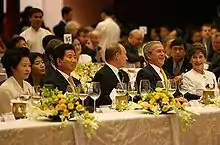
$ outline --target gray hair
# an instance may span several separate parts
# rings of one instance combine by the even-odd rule
[[[75,30],[75,31],[81,26],[75,21],[71,21],[67,22],[67,23],[65,27],[65,33],[70,33],[71,30]]]
[[[163,44],[159,41],[150,41],[146,43],[143,45],[143,54],[146,62],[148,62],[150,55],[152,51],[152,47],[157,44],[161,44],[161,45]]]
[[[58,39],[54,39],[50,40],[46,47],[46,50],[52,49],[53,50],[60,45],[64,43],[64,42]]]

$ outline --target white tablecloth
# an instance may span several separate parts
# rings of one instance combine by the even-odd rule
[[[220,109],[209,107],[204,108],[200,107],[193,107],[192,109],[200,114],[199,116],[195,116],[196,121],[192,124],[190,129],[183,131],[180,127],[180,123],[176,114],[161,115],[157,117],[150,115],[143,114],[139,112],[130,111],[126,112],[119,112],[100,114],[95,115],[97,120],[101,123],[101,127],[96,131],[96,135],[90,139],[86,135],[84,127],[80,124],[76,122],[69,122],[66,128],[60,128],[61,123],[55,122],[41,121],[19,120],[11,122],[4,122],[0,123],[0,145],[135,145],[205,145],[220,145]]]

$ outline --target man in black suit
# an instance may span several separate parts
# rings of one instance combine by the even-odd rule
[[[56,70],[55,62],[53,58],[53,55],[55,48],[64,43],[61,40],[57,39],[53,39],[51,40],[50,40],[46,46],[45,50],[46,58],[47,61],[45,62],[46,70],[45,78],[47,78],[51,76]]]
[[[63,92],[63,93],[66,92],[67,87],[68,85],[73,86],[77,85],[76,86],[80,84],[80,81],[75,78],[71,77],[70,74],[75,68],[77,63],[77,61],[73,45],[69,44],[60,44],[54,51],[53,58],[55,62],[56,69],[55,73],[54,73],[50,76],[52,77],[46,78],[45,77],[44,84],[53,84],[54,87],[57,88]]]
[[[84,28],[81,28],[77,30],[76,35],[76,36],[79,40],[81,44],[82,49],[81,54],[86,54],[90,56],[91,56],[92,60],[92,62],[97,62],[96,58],[97,52],[98,51],[94,50],[93,49],[88,47],[87,44],[89,40],[89,32],[88,30]]]
[[[165,86],[166,83],[167,85],[167,77],[162,68],[163,65],[165,60],[165,50],[163,47],[163,46],[160,41],[150,41],[144,45],[143,50],[144,55],[145,59],[148,63],[146,67],[143,68],[138,72],[136,80],[139,86],[141,80],[149,80],[150,84],[150,89],[155,90],[157,82],[159,81],[163,81]]]
[[[186,51],[187,53],[185,42],[180,38],[178,38],[172,41],[170,46],[171,50],[171,57],[165,60],[165,62],[163,66],[163,69],[169,74],[171,78],[175,78],[176,76],[177,80],[179,76],[180,77],[182,73],[184,73],[190,70],[191,70],[192,67],[190,62],[189,61],[186,56]]]
[[[121,82],[129,83],[129,78],[127,73],[119,69],[123,67],[126,63],[127,58],[125,49],[121,44],[117,43],[114,43],[110,45],[110,46],[106,48],[105,53],[105,58],[107,63],[97,72],[94,78],[94,82],[100,82],[101,88],[101,94],[98,100],[97,101],[97,106],[104,105],[108,105],[112,103],[112,102],[109,96],[113,89],[116,88],[117,84]]]
[[[218,32],[213,36],[212,41],[214,53],[213,56],[211,60],[211,64],[209,66],[209,70],[213,72],[215,74],[216,78],[219,78],[220,76],[220,62],[219,64],[220,60],[220,33]]]
[[[62,15],[62,19],[63,18],[58,24],[54,26],[53,30],[54,34],[62,40],[63,40],[63,36],[65,33],[65,27],[67,22],[72,20],[73,15],[72,8],[66,6],[64,7],[63,7],[61,11]]]
[[[137,62],[141,64],[145,61],[144,60],[143,56],[139,56],[138,53],[138,48],[142,45],[144,37],[144,36],[143,32],[137,29],[132,30],[129,34],[128,41],[122,45],[125,47],[125,48],[127,52],[128,62],[131,63],[137,63]]]

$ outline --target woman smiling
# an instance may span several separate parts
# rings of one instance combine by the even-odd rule
[[[217,94],[217,84],[215,75],[212,72],[204,70],[204,65],[206,61],[206,54],[205,47],[200,43],[196,43],[191,46],[193,47],[189,55],[190,55],[190,60],[192,64],[192,69],[188,72],[183,75],[183,85],[188,88],[188,95],[184,96],[189,100],[195,99],[199,99],[202,95],[202,93],[208,83],[212,83],[215,91]],[[190,94],[192,95],[189,95]]]

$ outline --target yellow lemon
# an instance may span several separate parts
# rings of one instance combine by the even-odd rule
[[[72,110],[74,108],[74,104],[73,103],[69,103],[68,105],[68,109]]]

